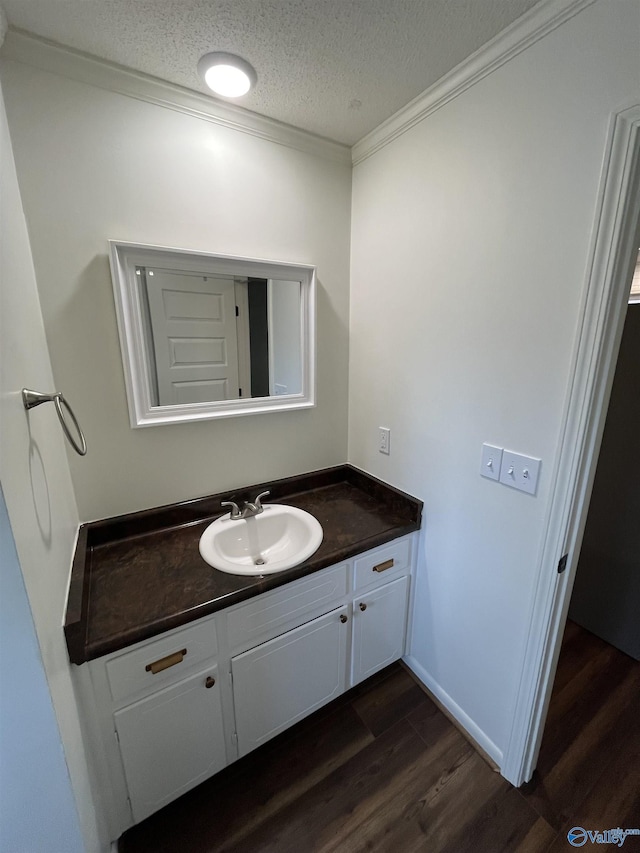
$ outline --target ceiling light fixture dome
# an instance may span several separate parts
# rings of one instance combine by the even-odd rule
[[[231,98],[236,98],[246,94],[255,84],[257,80],[256,72],[249,62],[240,57],[233,54],[222,52],[212,52],[203,56],[198,63],[198,72],[210,89],[220,96]]]

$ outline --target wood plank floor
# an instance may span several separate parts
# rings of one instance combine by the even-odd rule
[[[577,825],[587,829],[640,828],[640,664],[573,624],[568,622],[539,763],[534,779],[520,790],[512,787],[482,759],[399,664],[392,666],[125,833],[119,843],[119,853],[305,853],[312,851],[376,851],[446,853],[554,853],[574,849],[567,843],[567,830]],[[640,852],[640,837],[628,837],[623,849]],[[598,850],[611,850],[615,845],[597,845]]]

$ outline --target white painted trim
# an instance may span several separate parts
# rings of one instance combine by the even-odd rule
[[[564,23],[597,0],[543,0],[428,89],[356,143],[352,148],[191,90],[60,45],[16,29],[9,29],[2,50],[3,58],[19,62],[93,86],[174,110],[276,143],[346,164],[356,165],[386,145]]]
[[[278,144],[349,165],[351,161],[350,147],[344,145],[203,94],[63,46],[18,30],[9,29],[2,50],[2,57],[102,89],[170,109]]]
[[[443,77],[432,86],[356,143],[352,150],[352,161],[354,166],[369,157],[493,72],[593,3],[596,0],[547,0],[537,5]]]
[[[511,730],[501,773],[517,787],[530,779],[536,765],[573,584],[624,321],[630,279],[637,249],[640,226],[640,104],[613,116],[603,168],[597,211],[592,236],[588,280],[579,334],[574,353],[572,376],[565,412],[561,449],[553,479],[554,487],[546,522],[546,530],[531,608],[529,629]],[[561,575],[557,575],[557,562],[564,553],[569,553],[567,570]]]
[[[418,679],[438,700],[472,738],[498,766],[502,765],[503,753],[478,725],[471,719],[449,695],[415,659],[410,655],[403,658],[403,662],[407,665]]]
[[[316,266],[214,254],[184,249],[110,240],[110,260],[116,312],[131,427],[136,428],[310,408],[315,406],[316,388]],[[233,399],[226,401],[165,406],[154,405],[150,379],[149,354],[145,339],[144,316],[135,274],[135,265],[175,264],[176,255],[180,256],[180,268],[207,271],[212,274],[301,281],[301,318],[302,384],[300,393],[274,397]]]
[[[235,292],[236,304],[239,310],[239,315],[236,320],[237,330],[238,356],[239,384],[243,391],[243,396],[247,396],[251,385],[250,329],[249,324],[248,285],[248,280],[243,277],[242,279],[236,278],[235,283]]]
[[[267,318],[268,340],[268,360],[269,382],[269,392],[270,396],[276,396],[275,383],[275,356],[273,344],[274,315],[273,298],[273,280],[267,279]]]

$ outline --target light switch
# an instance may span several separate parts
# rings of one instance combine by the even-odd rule
[[[504,450],[502,454],[502,459],[499,478],[501,483],[508,485],[512,487],[533,495],[536,493],[541,460],[537,458],[527,456],[510,451]]]
[[[500,474],[501,464],[503,449],[485,443],[482,447],[481,470],[480,472],[482,476],[495,480],[499,480]]]

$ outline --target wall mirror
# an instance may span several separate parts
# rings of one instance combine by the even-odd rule
[[[315,404],[315,267],[116,241],[110,241],[110,260],[131,426],[139,427],[311,407]]]

